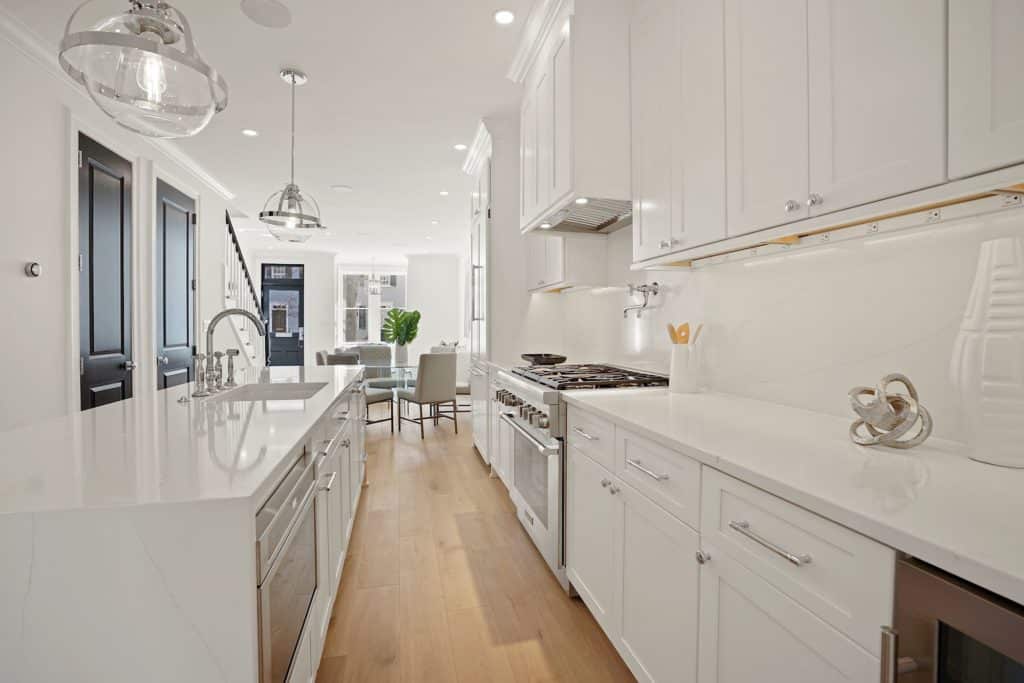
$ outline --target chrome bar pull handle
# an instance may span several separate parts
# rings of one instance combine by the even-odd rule
[[[649,469],[642,465],[641,461],[626,458],[626,463],[627,465],[631,466],[657,481],[665,481],[669,479],[669,474],[659,474]]]
[[[880,683],[896,683],[898,674],[898,662],[899,636],[897,632],[888,626],[881,627]]]
[[[780,546],[768,540],[751,530],[749,522],[745,521],[730,521],[729,527],[750,539],[796,566],[803,566],[811,563],[812,559],[810,555],[806,554],[794,554],[786,550]]]
[[[574,427],[573,431],[589,441],[595,441],[599,440],[599,438],[591,435],[579,427]]]
[[[319,487],[321,491],[331,491],[333,487],[338,473],[335,471],[328,476],[327,483]]]

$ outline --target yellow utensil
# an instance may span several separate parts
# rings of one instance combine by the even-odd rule
[[[688,344],[690,340],[690,326],[688,322],[681,324],[677,329],[677,336],[680,344]]]
[[[680,343],[678,335],[677,335],[675,327],[670,323],[667,326],[670,339],[673,344],[678,344]]]

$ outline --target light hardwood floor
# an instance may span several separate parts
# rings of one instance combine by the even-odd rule
[[[580,599],[570,599],[558,585],[515,517],[514,509],[501,481],[488,477],[488,470],[473,449],[468,418],[455,436],[450,421],[437,428],[428,425],[426,439],[421,442],[417,428],[392,437],[386,424],[368,427],[368,485],[357,516],[348,557],[326,640],[317,683],[397,681],[427,681],[468,683],[561,681],[594,683],[635,680]]]

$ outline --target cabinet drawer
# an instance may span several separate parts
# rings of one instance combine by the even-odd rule
[[[570,406],[567,417],[567,445],[589,456],[610,471],[614,471],[614,438],[615,432],[614,425],[609,421],[596,415],[582,411],[574,406]]]
[[[700,521],[701,467],[697,461],[619,427],[616,431],[615,472],[619,477],[649,497],[674,516],[696,529]]]
[[[895,556],[891,549],[857,533],[711,468],[704,466],[703,479],[701,527],[702,539],[746,566],[779,590],[848,636],[875,656],[879,656],[879,627],[891,623]]]

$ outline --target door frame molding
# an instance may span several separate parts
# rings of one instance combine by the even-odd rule
[[[78,199],[78,142],[79,134],[85,135],[132,163],[132,225],[133,234],[131,256],[133,294],[131,327],[133,359],[139,355],[137,344],[144,334],[141,325],[145,310],[138,292],[145,289],[142,270],[141,236],[152,233],[152,222],[145,224],[141,208],[146,195],[137,190],[143,186],[143,167],[147,162],[135,147],[116,138],[80,118],[65,105],[67,128],[67,194],[65,203],[68,220],[68,250],[67,254],[68,298],[65,317],[68,325],[68,350],[66,376],[68,381],[67,412],[73,414],[81,411],[80,373],[79,368],[81,350],[80,327],[80,293],[78,272],[79,240]],[[132,379],[135,386],[141,368],[136,368]],[[148,275],[151,282],[154,275],[151,268]]]
[[[196,187],[182,180],[180,176],[161,163],[153,160],[147,190],[150,199],[148,206],[150,217],[150,227],[143,239],[142,253],[147,265],[149,276],[146,280],[149,289],[141,293],[149,303],[148,315],[139,338],[143,349],[148,349],[148,355],[140,356],[138,368],[144,377],[143,381],[139,383],[140,389],[151,393],[157,391],[156,374],[157,370],[155,349],[157,316],[157,307],[155,302],[157,270],[156,230],[158,226],[157,185],[158,181],[163,181],[191,199],[195,202],[196,223],[194,232],[193,271],[196,287],[194,291],[193,326],[195,337],[194,343],[198,344],[201,329],[200,322],[199,308],[201,285],[199,265],[200,261],[201,195]]]

